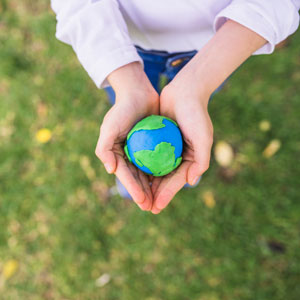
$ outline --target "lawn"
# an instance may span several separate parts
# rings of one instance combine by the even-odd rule
[[[165,211],[158,215],[140,211],[136,206],[113,193],[114,177],[107,174],[94,152],[102,119],[109,107],[105,93],[97,88],[79,64],[71,48],[55,40],[55,17],[46,0],[0,0],[0,299],[7,300],[74,300],[102,299],[107,300],[271,300],[300,300],[300,56],[300,32],[296,33],[283,48],[270,55],[252,57],[235,73],[222,91],[215,96],[209,108],[215,131],[215,143],[233,150],[234,158],[227,166],[221,166],[217,156],[212,155],[211,166],[197,188],[181,191]]]

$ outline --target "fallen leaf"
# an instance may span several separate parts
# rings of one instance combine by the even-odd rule
[[[96,286],[101,287],[105,286],[108,282],[109,284],[109,282],[111,278],[109,274],[105,273],[102,275],[97,279],[96,280],[95,282]]]
[[[7,280],[11,278],[16,272],[19,266],[19,265],[18,261],[14,260],[9,260],[4,264],[2,273],[5,280]]]
[[[214,208],[216,203],[215,200],[213,192],[210,190],[206,191],[205,191],[202,196],[203,198],[204,204],[209,208]]]
[[[224,141],[219,141],[216,145],[214,151],[215,158],[218,164],[223,167],[229,167],[231,164],[233,160],[234,155],[232,147],[226,142]]]
[[[270,142],[264,150],[263,152],[263,156],[267,158],[269,158],[271,157],[280,149],[281,145],[281,144],[280,140],[276,139],[275,139],[271,141]]]
[[[46,143],[50,140],[52,136],[52,132],[48,129],[47,128],[43,128],[43,129],[38,130],[38,133],[37,131],[35,138],[36,136],[36,140],[40,143]]]

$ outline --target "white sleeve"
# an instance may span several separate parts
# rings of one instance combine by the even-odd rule
[[[299,15],[298,11],[300,8],[300,0],[233,0],[230,4],[221,11],[216,17],[214,23],[215,32],[229,19],[233,20],[241,24],[257,33],[267,40],[267,43],[261,48],[257,50],[254,54],[268,54],[273,52],[276,44],[278,44],[290,35],[295,32],[299,25]]]
[[[138,54],[129,36],[126,24],[120,11],[117,0],[51,0],[51,4],[52,8],[56,14],[57,21],[56,36],[59,40],[72,46],[78,58],[82,65],[96,84],[98,88],[103,88],[109,85],[106,78],[111,72],[118,68],[131,62],[138,61],[143,64],[142,60]]]

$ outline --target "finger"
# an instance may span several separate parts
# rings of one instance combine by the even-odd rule
[[[140,170],[137,170],[139,179],[143,187],[143,189],[147,197],[145,201],[140,206],[141,209],[143,210],[147,210],[147,211],[151,210],[152,207],[153,197],[149,180],[148,176]]]
[[[155,195],[158,188],[161,182],[164,177],[153,177],[151,189],[152,190],[152,194]]]
[[[117,167],[115,173],[115,174],[119,179],[124,186],[132,197],[135,203],[139,205],[143,204],[147,199],[147,197],[145,193],[142,185],[139,181],[139,179],[136,171],[131,164],[127,165],[126,161],[120,155],[116,155],[117,159]]]
[[[154,214],[158,214],[162,211],[161,210],[155,207],[152,207],[151,212]]]
[[[199,179],[202,174],[207,170],[209,166],[211,153],[212,141],[210,138],[202,138],[197,139],[193,139],[197,142],[193,143],[193,147],[194,153],[193,162],[188,169],[187,180],[190,185],[194,185]]]
[[[151,191],[148,179],[146,175],[140,170],[136,168],[133,164],[127,163],[128,167],[133,175],[133,176],[138,184],[139,184],[144,194],[145,200],[140,205],[138,202],[138,206],[143,210],[150,210],[152,206],[153,197]]]
[[[101,127],[100,132],[100,133],[95,152],[98,158],[101,160],[105,167],[106,171],[111,174],[115,172],[117,163],[116,156],[112,150],[116,139],[117,139],[119,133],[116,127],[114,126],[110,126],[106,123],[104,121]]]
[[[165,208],[181,188],[186,184],[187,180],[187,171],[191,163],[189,162],[183,162],[179,168],[175,171],[169,175],[162,179],[162,180],[154,196],[154,203],[153,207],[151,211],[154,213]]]

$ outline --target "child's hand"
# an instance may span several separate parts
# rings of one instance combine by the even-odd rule
[[[175,77],[172,82],[165,87],[160,98],[160,114],[171,117],[177,121],[182,132],[186,143],[186,151],[183,156],[183,164],[176,170],[162,179],[155,179],[152,185],[152,190],[154,198],[154,205],[152,209],[152,213],[157,213],[167,205],[178,191],[182,188],[185,183],[193,184],[199,177],[209,166],[210,154],[213,138],[213,127],[207,109],[207,104],[211,93],[219,87],[238,66],[242,63],[257,50],[265,44],[266,40],[258,34],[244,26],[232,20],[228,20],[218,31],[214,36]]]
[[[160,114],[174,119],[178,124],[182,133],[185,142],[183,156],[183,161],[179,168],[163,178],[155,178],[152,187],[152,191],[154,199],[154,204],[151,212],[158,213],[165,208],[176,194],[187,182],[191,185],[195,184],[199,178],[209,167],[210,155],[213,139],[213,127],[207,109],[209,96],[206,92],[202,92],[194,89],[195,85],[199,86],[193,79],[193,74],[190,72],[182,72],[177,75],[174,80],[163,89],[160,98]]]
[[[108,173],[114,173],[119,179],[125,187],[139,207],[144,210],[151,210],[153,199],[148,176],[134,166],[133,164],[129,163],[123,148],[128,133],[132,128],[136,122],[149,115],[159,113],[159,99],[158,95],[146,77],[146,75],[137,76],[135,82],[131,82],[130,76],[127,71],[127,77],[124,73],[120,75],[122,79],[119,85],[114,86],[116,93],[116,104],[109,110],[104,119],[100,129],[100,134],[96,149],[96,154],[103,163]],[[124,85],[128,79],[128,86]],[[118,70],[122,72],[125,70]]]

